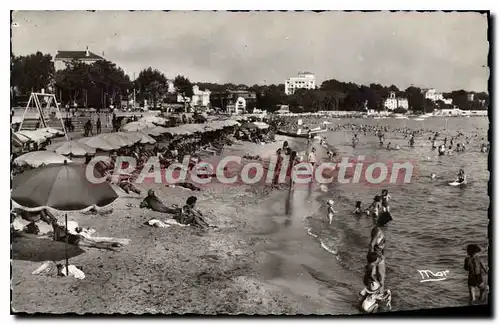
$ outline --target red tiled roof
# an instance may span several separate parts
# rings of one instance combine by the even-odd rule
[[[86,51],[58,51],[58,52],[55,57],[55,59],[75,59],[80,60],[84,59],[103,60],[104,58],[89,51],[89,56],[86,56]]]

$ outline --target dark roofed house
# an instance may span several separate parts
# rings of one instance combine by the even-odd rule
[[[90,64],[100,60],[104,60],[104,58],[89,51],[88,46],[85,51],[57,51],[57,52],[54,58],[54,66],[56,70],[60,70],[66,68],[66,63],[71,61],[76,60]]]

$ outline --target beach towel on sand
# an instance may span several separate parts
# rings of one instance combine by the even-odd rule
[[[55,262],[51,261],[45,261],[42,265],[32,272],[32,275],[37,275],[54,276],[61,275],[65,276],[67,275],[65,266],[61,265],[58,266]],[[78,279],[85,279],[85,273],[79,269],[74,265],[68,265],[69,276],[70,275]]]

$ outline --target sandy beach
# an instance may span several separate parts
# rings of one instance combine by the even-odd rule
[[[265,248],[275,244],[269,234],[276,230],[276,218],[268,216],[270,209],[278,201],[283,201],[289,191],[283,190],[271,190],[263,185],[209,188],[196,192],[181,188],[156,184],[151,186],[166,204],[183,204],[187,197],[195,194],[198,198],[198,207],[204,214],[206,220],[219,228],[203,231],[190,227],[172,226],[168,228],[155,228],[145,224],[149,219],[167,220],[167,215],[139,208],[142,196],[123,195],[111,205],[113,212],[105,215],[68,214],[68,219],[75,221],[81,226],[96,229],[94,236],[104,236],[130,239],[131,243],[113,251],[84,248],[80,254],[71,258],[69,263],[81,267],[86,276],[84,280],[30,274],[42,264],[40,251],[54,249],[64,252],[64,244],[38,238],[35,242],[27,238],[16,239],[13,244],[12,277],[12,308],[14,312],[43,313],[141,313],[254,314],[292,314],[329,313],[329,307],[309,283],[303,286],[305,291],[294,285],[279,280],[267,281],[276,269],[275,262],[286,260],[277,256],[279,249],[269,250]],[[273,143],[264,145],[245,143],[226,148],[225,153],[239,154],[244,152],[269,158],[282,144],[284,137]],[[292,267],[286,270],[291,273],[298,271]],[[58,219],[63,219],[63,214],[57,214]],[[285,273],[278,278],[286,278]]]

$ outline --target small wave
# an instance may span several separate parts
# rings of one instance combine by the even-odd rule
[[[320,239],[321,247],[324,249],[334,255],[337,256],[338,252],[333,248],[330,248],[321,240]]]
[[[307,228],[307,233],[311,236],[317,238],[318,236],[316,234],[312,233],[312,228]]]

